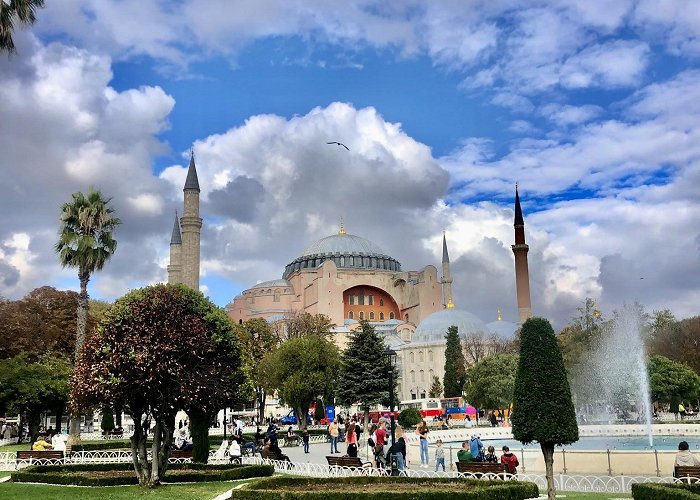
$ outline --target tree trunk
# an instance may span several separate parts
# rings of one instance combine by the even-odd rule
[[[37,439],[39,430],[40,420],[40,415],[41,414],[27,411],[28,431],[30,440],[30,444],[33,444]]]
[[[193,462],[207,463],[208,461],[210,443],[208,434],[210,417],[207,413],[197,410],[188,410],[187,413],[190,418],[190,430],[193,446]]]
[[[140,486],[147,486],[150,482],[150,470],[148,466],[147,458],[146,441],[147,437],[143,427],[147,424],[147,419],[142,419],[145,416],[139,413],[135,413],[131,415],[134,422],[134,433],[130,439],[132,452],[132,461],[134,465],[134,469]]]
[[[369,436],[368,431],[370,424],[370,410],[369,406],[366,406],[364,410],[364,435],[367,439],[368,438],[372,436]]]
[[[162,441],[163,427],[162,423],[157,420],[153,432],[153,441],[151,449],[151,479],[148,485],[150,489],[156,487],[160,484],[161,475],[161,471],[164,475],[164,470],[162,456]]]
[[[553,465],[554,443],[549,443],[544,442],[540,443],[541,449],[544,457],[546,472],[547,486],[547,490],[548,500],[555,500],[555,492],[553,472]]]
[[[258,425],[262,425],[265,421],[265,401],[266,397],[264,389],[258,388],[257,392],[258,412]]]
[[[80,269],[78,275],[80,283],[80,291],[78,300],[77,317],[77,328],[75,350],[75,363],[78,360],[86,337],[86,331],[87,317],[89,305],[87,287],[90,277],[90,273],[84,269]],[[80,443],[80,424],[79,415],[71,412],[69,427],[69,435],[67,444],[71,446]]]
[[[294,409],[297,419],[297,424],[299,429],[306,429],[307,427],[307,412],[304,411],[303,407],[298,407]]]
[[[64,409],[64,405],[60,403],[55,410],[56,414],[56,431],[59,435],[60,434],[62,430],[62,420]]]

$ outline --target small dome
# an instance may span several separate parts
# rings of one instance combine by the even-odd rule
[[[516,331],[520,328],[520,325],[506,321],[499,320],[491,322],[486,325],[490,333],[495,333],[500,339],[505,340],[511,340],[515,339],[515,335]]]
[[[290,287],[291,285],[287,280],[283,279],[275,279],[277,280],[272,280],[259,283],[253,286],[251,289],[267,288],[278,287]]]
[[[444,341],[447,331],[450,326],[457,326],[460,339],[464,340],[467,334],[481,332],[485,334],[488,333],[488,329],[484,322],[480,320],[477,316],[469,312],[451,308],[438,311],[430,315],[422,321],[416,329],[411,343],[422,343]]]

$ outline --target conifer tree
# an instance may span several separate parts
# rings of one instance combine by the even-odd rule
[[[562,355],[553,330],[549,322],[543,318],[530,318],[523,324],[520,335],[520,353],[513,400],[513,412],[511,417],[513,436],[519,441],[526,444],[537,441],[540,445],[545,460],[548,498],[555,499],[553,476],[553,457],[555,445],[569,444],[578,440],[578,429],[573,402]]]
[[[433,376],[433,378],[431,386],[429,389],[429,397],[434,398],[439,398],[442,394],[442,385],[438,376]]]
[[[367,321],[360,321],[361,328],[352,332],[350,336],[350,340],[343,354],[339,379],[336,384],[338,401],[343,405],[350,406],[357,403],[359,407],[363,409],[365,416],[365,432],[368,425],[370,407],[379,404],[388,405],[389,396],[388,385],[388,361],[383,354],[386,347],[383,339]],[[397,371],[394,367],[393,380],[395,385],[398,377]],[[398,407],[398,398],[394,402]]]
[[[466,372],[464,356],[462,349],[457,326],[449,326],[446,336],[445,363],[444,368],[445,372],[443,380],[444,390],[444,394],[445,398],[462,396],[462,392],[466,379]]]

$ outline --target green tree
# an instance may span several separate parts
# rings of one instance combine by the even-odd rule
[[[348,343],[342,357],[340,376],[336,385],[336,392],[337,400],[344,406],[358,405],[365,415],[365,432],[369,422],[369,413],[372,406],[389,403],[388,376],[390,367],[384,353],[386,346],[382,337],[368,321],[360,321],[360,327],[350,333]],[[393,380],[395,384],[399,375],[394,367]],[[397,405],[399,400],[395,398]]]
[[[293,408],[301,427],[306,427],[308,409],[318,396],[329,393],[332,387],[333,381],[337,376],[337,371],[339,363],[339,355],[337,347],[331,342],[322,337],[310,336],[304,336],[286,341],[278,349],[267,355],[264,361],[266,368],[265,372],[269,378],[270,386],[277,390],[279,396],[286,404]]]
[[[555,496],[553,476],[553,455],[555,445],[569,444],[577,441],[579,436],[574,407],[561,352],[550,323],[545,318],[530,318],[522,326],[520,337],[520,353],[513,400],[513,412],[511,416],[513,435],[517,440],[526,444],[536,441],[540,444],[546,467],[547,487],[548,499],[554,500]]]
[[[264,421],[266,393],[265,377],[262,371],[262,364],[266,355],[274,350],[279,344],[279,339],[265,319],[255,318],[246,321],[239,325],[235,325],[235,330],[241,349],[243,369],[247,375],[246,379],[251,386],[244,391],[254,395],[258,412],[258,418],[260,422]]]
[[[479,408],[504,410],[509,407],[513,399],[513,394],[518,366],[518,354],[499,354],[484,358],[467,371],[467,381],[465,385],[465,397],[469,403]]]
[[[441,397],[443,389],[439,377],[434,375],[432,381],[432,383],[429,389],[429,398],[437,398]]]
[[[37,438],[41,412],[53,410],[67,401],[69,389],[69,380],[72,370],[72,366],[68,360],[59,356],[40,357],[30,353],[23,353],[14,357],[0,361],[0,408],[10,413],[21,414],[28,424],[29,434],[32,443]]]
[[[671,405],[672,409],[677,408],[679,402],[686,401],[696,401],[700,395],[700,376],[685,364],[676,362],[659,355],[650,356],[647,364],[652,400]]]
[[[59,240],[55,246],[62,267],[77,268],[80,285],[80,291],[78,303],[75,348],[75,359],[78,359],[86,337],[89,302],[87,287],[91,274],[102,269],[116,250],[117,243],[111,232],[122,222],[114,216],[114,211],[109,205],[111,199],[105,199],[101,193],[90,188],[87,196],[80,192],[72,194],[72,202],[62,205],[60,219]],[[80,432],[78,415],[71,415],[69,442],[74,443],[79,439]]]
[[[664,356],[674,361],[685,363],[700,375],[700,316],[693,317],[677,321],[669,311],[663,311],[657,314],[652,325],[652,332],[648,344],[648,350],[650,354],[656,354]]]
[[[331,328],[334,326],[329,317],[322,314],[313,315],[306,312],[300,312],[293,315],[281,323],[286,331],[281,333],[280,338],[285,339],[292,339],[307,336],[317,336],[329,339],[332,337]]]
[[[192,419],[194,413],[212,416],[227,401],[235,398],[240,382],[240,355],[233,327],[226,313],[198,292],[181,285],[157,285],[130,292],[115,302],[95,331],[87,340],[79,358],[72,381],[71,406],[76,410],[84,410],[102,404],[122,408],[134,420],[134,433],[131,439],[132,459],[139,484],[150,487],[157,486],[166,472],[175,424],[175,415],[178,409],[185,409]],[[150,458],[147,452],[146,435],[150,422],[155,422]],[[193,456],[195,460],[206,461],[206,457]]]
[[[446,337],[444,374],[443,381],[445,398],[462,396],[463,387],[466,380],[466,374],[465,361],[460,340],[457,326],[449,326]]]
[[[399,425],[403,428],[406,429],[417,426],[421,422],[423,418],[419,410],[415,408],[406,408],[399,413],[398,420]]]
[[[114,415],[110,406],[105,406],[102,411],[101,426],[103,434],[107,434],[115,428]]]
[[[6,52],[10,54],[16,53],[16,48],[13,39],[13,34],[17,24],[32,25],[36,20],[36,9],[44,7],[44,0],[0,0],[0,52]]]

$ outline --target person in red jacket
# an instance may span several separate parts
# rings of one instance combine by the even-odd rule
[[[510,453],[508,446],[503,446],[502,450],[503,454],[500,459],[501,463],[506,465],[508,469],[508,473],[513,474],[517,474],[517,466],[519,466],[519,462],[515,454]]]

